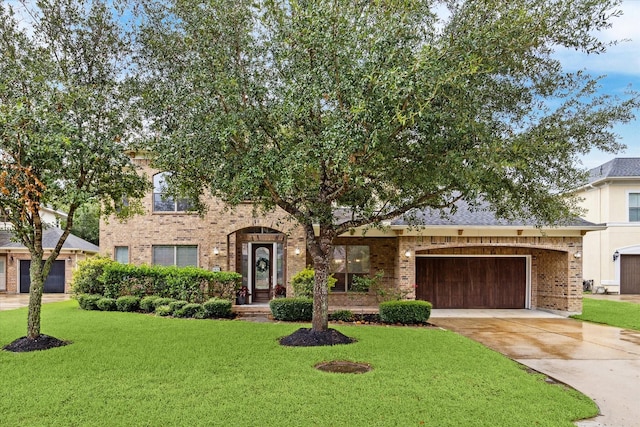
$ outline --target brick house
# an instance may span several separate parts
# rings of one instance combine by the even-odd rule
[[[433,302],[435,308],[533,308],[571,312],[581,312],[582,284],[582,238],[586,232],[603,228],[581,220],[561,228],[539,229],[523,223],[498,221],[488,212],[470,212],[462,205],[452,217],[443,220],[438,213],[422,212],[423,227],[411,227],[401,219],[390,221],[384,229],[357,230],[339,237],[335,243],[333,270],[338,281],[330,295],[330,306],[377,304],[376,295],[350,292],[354,277],[384,271],[384,285],[387,292]],[[263,303],[273,297],[273,288],[278,284],[285,285],[291,295],[290,278],[311,262],[306,254],[304,231],[280,209],[257,217],[250,202],[231,209],[216,199],[206,201],[209,209],[202,217],[186,211],[186,201],[163,198],[163,172],[151,168],[147,159],[140,154],[133,160],[154,183],[154,190],[143,201],[144,214],[122,223],[114,219],[100,222],[100,250],[119,261],[136,264],[195,265],[207,269],[240,272],[251,293],[250,303]]]
[[[27,248],[20,243],[12,241],[12,234],[9,227],[0,231],[0,293],[14,294],[19,293],[28,293],[30,288],[30,278],[29,273],[31,261],[30,254]],[[88,242],[74,235],[69,235],[64,244],[57,259],[53,264],[44,286],[44,293],[71,293],[70,284],[73,271],[78,262],[90,256],[97,254],[99,250],[98,246]],[[46,212],[43,216],[43,220],[52,225],[43,231],[43,245],[46,257],[55,246],[63,231],[52,222],[46,221]]]

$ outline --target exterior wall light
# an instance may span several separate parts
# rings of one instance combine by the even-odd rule
[[[618,259],[620,255],[619,251],[616,250],[613,254],[613,262],[614,262]]]
[[[213,251],[213,255],[217,256],[218,254],[219,256],[219,250],[217,246],[215,247],[214,247]]]
[[[299,247],[296,247],[294,251],[295,256],[299,256],[301,253],[301,251]]]
[[[582,256],[581,252],[576,252],[574,255],[574,256],[576,259],[580,259]]]
[[[405,257],[411,257],[411,252],[408,248],[405,252]]]

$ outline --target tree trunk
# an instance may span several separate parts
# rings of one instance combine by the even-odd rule
[[[316,236],[312,226],[306,228],[307,240],[307,246],[312,258],[315,273],[313,303],[312,330],[320,332],[328,330],[328,278],[330,274],[330,255],[334,234],[331,229],[321,227],[320,236]]]
[[[31,258],[30,277],[30,290],[28,316],[28,328],[27,337],[31,339],[36,339],[40,334],[40,326],[42,297],[45,279],[43,268],[42,257],[32,256]]]

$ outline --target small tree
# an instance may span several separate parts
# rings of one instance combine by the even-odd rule
[[[348,231],[427,208],[448,209],[460,198],[472,204],[481,197],[500,218],[531,217],[539,223],[555,223],[575,215],[575,200],[561,196],[584,178],[576,157],[594,148],[612,152],[620,148],[611,129],[612,123],[629,121],[639,101],[635,93],[624,101],[608,96],[596,96],[597,79],[584,72],[566,73],[552,53],[558,45],[592,53],[605,53],[607,46],[593,35],[618,14],[615,0],[350,1],[294,0],[235,1],[217,0],[194,7],[186,1],[149,2],[141,36],[140,70],[144,70],[148,85],[144,93],[152,124],[158,133],[151,148],[161,169],[175,171],[172,182],[177,191],[198,197],[205,188],[232,205],[250,199],[265,209],[280,207],[302,226],[315,272],[313,330],[327,330],[329,262],[334,238]],[[435,9],[447,4],[449,13],[439,18]]]
[[[31,256],[31,281],[27,337],[33,340],[40,335],[41,300],[44,282],[74,224],[74,215],[90,201],[101,201],[106,214],[113,212],[124,218],[134,211],[135,199],[142,197],[146,190],[147,180],[137,174],[125,152],[123,143],[135,129],[137,122],[130,107],[130,97],[123,82],[128,50],[126,37],[105,1],[42,0],[32,6],[32,2],[21,2],[20,16],[23,20],[19,23],[11,7],[0,4],[0,164],[0,211],[12,225],[15,239],[26,246]],[[46,258],[42,242],[43,230],[50,225],[43,223],[39,210],[45,205],[65,207],[69,213],[61,236]]]

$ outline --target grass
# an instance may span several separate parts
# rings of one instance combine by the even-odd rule
[[[581,315],[571,316],[577,319],[614,326],[627,329],[640,330],[640,304],[620,301],[615,301],[587,298],[583,298],[583,311]]]
[[[39,352],[25,353],[0,352],[0,411],[3,427],[56,425],[75,426],[205,426],[450,426],[573,426],[571,421],[597,415],[596,404],[577,391],[546,383],[541,375],[528,374],[520,365],[464,337],[439,329],[368,326],[336,326],[341,332],[358,340],[355,344],[331,347],[295,348],[279,346],[277,338],[294,332],[300,324],[174,319],[131,313],[82,311],[74,300],[43,306],[42,333],[73,341],[71,345]],[[26,332],[26,309],[0,312],[0,347],[9,343]],[[343,360],[371,363],[373,370],[365,374],[332,374],[313,369],[317,362]]]

